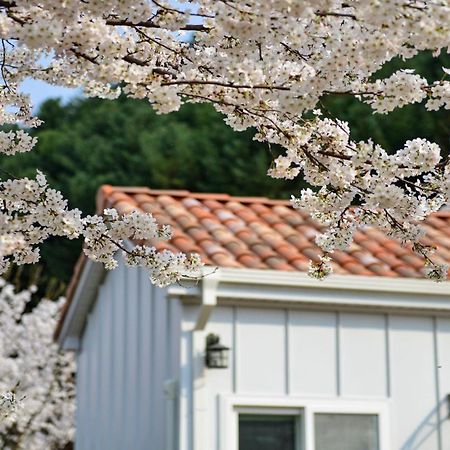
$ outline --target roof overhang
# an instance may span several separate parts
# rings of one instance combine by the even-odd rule
[[[311,278],[306,273],[266,270],[219,268],[214,273],[214,294],[209,289],[208,296],[215,295],[218,304],[233,304],[263,307],[292,307],[322,309],[327,308],[361,311],[380,310],[387,312],[398,312],[412,314],[437,314],[450,315],[450,282],[436,283],[426,279],[398,278],[377,277],[373,276],[334,275],[322,281]],[[202,296],[201,286],[184,286],[174,285],[169,288],[169,295],[180,297],[183,301],[197,303]]]
[[[102,264],[94,262],[86,258],[83,262],[83,266],[75,287],[73,292],[67,300],[66,309],[60,322],[55,334],[55,338],[60,347],[65,350],[78,350],[86,319],[97,297],[98,289],[102,282],[106,272]]]

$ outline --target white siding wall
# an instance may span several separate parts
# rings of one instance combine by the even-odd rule
[[[219,333],[222,343],[232,347],[230,368],[223,370],[200,370],[193,367],[183,367],[182,376],[181,406],[186,419],[192,410],[195,416],[194,423],[181,420],[181,450],[218,449],[225,430],[220,430],[220,394],[231,394],[249,396],[277,397],[362,399],[387,402],[389,410],[392,450],[445,450],[450,448],[450,422],[446,397],[450,390],[450,318],[416,317],[395,315],[230,307],[216,307],[204,333],[190,332],[197,310],[196,306],[184,306],[182,344],[184,365],[203,357],[205,335],[209,332]],[[192,394],[188,386],[194,386]]]
[[[164,382],[177,376],[179,369],[178,362],[180,322],[180,305],[175,301],[169,302],[165,296],[165,290],[153,287],[144,271],[121,267],[108,274],[99,291],[98,298],[87,320],[78,357],[77,390],[77,425],[76,450],[161,450],[166,448],[166,438],[174,434],[165,418],[166,402],[164,394]]]

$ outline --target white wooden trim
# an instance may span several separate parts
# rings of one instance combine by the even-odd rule
[[[194,325],[194,330],[204,330],[204,329],[213,310],[217,303],[217,287],[220,279],[213,273],[208,275],[203,279],[202,284],[202,294],[201,298],[202,300],[199,312],[197,317],[195,327]]]
[[[323,281],[314,280],[304,273],[269,270],[235,269],[221,268],[214,272],[215,289],[218,303],[252,306],[274,307],[327,309],[331,306],[344,310],[371,311],[414,314],[421,313],[440,313],[450,315],[450,282],[436,283],[430,280],[346,275],[333,275]],[[185,286],[171,286],[168,290],[168,295],[177,295],[185,301],[198,302],[202,297],[202,289],[192,284]]]
[[[204,361],[205,355],[206,333],[202,330],[191,330],[192,338],[192,352],[191,359],[193,367],[192,384],[192,399],[193,403],[192,407],[193,421],[193,449],[198,450],[207,450],[205,441],[206,437],[206,432],[208,420],[208,407],[207,386],[206,369]]]
[[[379,450],[390,450],[389,400],[380,401],[362,400],[352,400],[337,398],[308,398],[310,399],[291,397],[262,397],[223,395],[220,399],[220,415],[221,419],[219,424],[220,450],[238,450],[238,414],[242,411],[255,411],[273,413],[275,408],[281,413],[286,411],[290,414],[296,411],[301,411],[304,417],[305,445],[304,450],[314,450],[314,414],[322,412],[326,413],[359,414],[374,414],[378,415]]]
[[[430,294],[430,290],[434,294],[446,295],[450,294],[450,282],[437,283],[427,279],[398,278],[371,276],[349,275],[341,275],[335,274],[328,277],[321,281],[310,277],[305,273],[289,271],[227,268],[221,268],[219,271],[221,280],[228,283],[233,282],[253,284],[278,285],[295,287],[332,288],[336,289],[387,292],[417,293],[426,294]]]
[[[104,278],[105,270],[102,264],[87,260],[82,270],[82,272],[67,312],[59,335],[57,341],[60,347],[65,350],[79,350],[80,340],[88,314],[97,299],[98,289]]]
[[[205,278],[210,277],[214,274],[221,282],[229,284],[235,283],[242,284],[255,284],[275,286],[300,287],[306,287],[328,289],[386,292],[395,292],[419,294],[450,295],[450,281],[439,283],[426,279],[408,278],[333,274],[321,281],[310,277],[304,272],[259,269],[235,268],[216,268],[206,267],[203,271]],[[188,295],[192,293],[197,283],[183,283],[183,285],[175,285],[170,288],[170,293],[178,292],[182,295]]]

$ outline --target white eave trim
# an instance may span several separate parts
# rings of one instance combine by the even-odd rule
[[[105,275],[105,270],[102,264],[87,260],[82,270],[81,276],[79,280],[63,322],[61,331],[58,337],[57,342],[62,349],[67,350],[78,350],[80,346],[80,340],[87,317],[97,297],[98,289]]]
[[[283,303],[294,306],[325,307],[338,307],[356,309],[408,310],[412,312],[441,312],[450,314],[450,282],[437,283],[426,279],[371,277],[348,275],[333,275],[322,281],[310,278],[306,273],[268,270],[240,269],[230,269],[220,268],[214,274],[216,296],[220,303],[227,302],[265,306]],[[176,295],[182,298],[194,297],[201,298],[202,292],[199,287],[171,286],[168,295]]]

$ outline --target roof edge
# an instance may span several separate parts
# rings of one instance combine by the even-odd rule
[[[243,306],[274,307],[306,307],[316,309],[331,308],[352,311],[379,311],[418,313],[433,313],[450,315],[450,282],[436,285],[433,281],[422,279],[395,279],[382,277],[351,275],[333,275],[324,281],[316,280],[303,273],[271,270],[221,268],[216,275],[218,283],[216,296],[221,304],[239,304]],[[168,289],[169,295],[189,300],[202,294],[200,288],[192,288],[174,285]]]
[[[348,290],[393,293],[409,293],[429,295],[446,296],[450,296],[450,281],[438,283],[428,279],[416,278],[392,278],[380,276],[346,275],[338,274],[334,274],[322,280],[318,280],[309,276],[307,273],[290,271],[263,269],[235,268],[230,268],[220,267],[220,282],[230,284],[235,283],[278,287],[282,286],[289,287],[307,287],[327,290],[325,289]],[[183,292],[183,289],[178,286],[173,286],[168,290]]]
[[[96,300],[98,289],[104,278],[106,271],[102,264],[85,258],[81,267],[76,277],[76,283],[72,295],[67,297],[65,308],[55,331],[54,339],[63,350],[77,350],[79,347],[79,339],[83,330],[87,315],[91,309]]]

